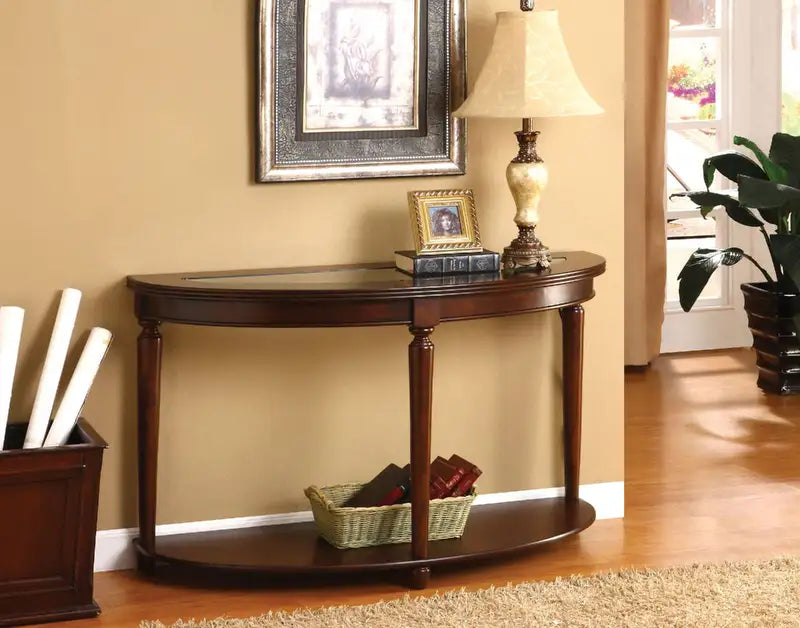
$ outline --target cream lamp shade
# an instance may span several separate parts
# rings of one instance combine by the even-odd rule
[[[522,118],[552,117],[601,114],[603,110],[588,93],[582,84],[572,64],[559,26],[558,11],[526,11],[499,12],[492,45],[487,59],[468,98],[453,114],[458,117]]]
[[[548,169],[536,151],[536,141],[539,133],[532,128],[534,118],[601,114],[603,110],[584,88],[571,62],[559,25],[558,11],[533,11],[533,2],[523,2],[520,11],[498,13],[493,41],[488,57],[468,98],[453,114],[458,117],[522,118],[522,130],[516,133],[520,151],[506,168],[506,178],[517,209],[514,220],[518,228],[518,236],[503,250],[503,270],[548,269],[552,259],[549,250],[534,233],[539,221],[540,200],[549,178]]]

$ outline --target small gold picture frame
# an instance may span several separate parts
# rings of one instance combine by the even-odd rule
[[[408,197],[415,248],[417,255],[432,255],[444,253],[461,253],[482,251],[481,241],[472,189],[461,190],[438,190],[409,192]]]

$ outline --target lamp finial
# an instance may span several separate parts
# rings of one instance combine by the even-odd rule
[[[520,7],[522,11],[530,11],[534,10],[534,8],[535,0],[520,0]]]

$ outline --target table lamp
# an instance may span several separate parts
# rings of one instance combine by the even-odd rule
[[[453,114],[458,117],[522,118],[522,130],[516,133],[520,151],[507,167],[506,178],[517,208],[515,219],[520,234],[503,252],[503,266],[507,269],[527,268],[532,269],[548,268],[552,260],[549,251],[536,236],[535,229],[539,221],[539,201],[548,179],[547,167],[537,154],[536,143],[539,132],[533,130],[533,118],[600,114],[604,111],[592,98],[583,86],[572,64],[560,29],[557,11],[534,11],[533,0],[521,0],[521,11],[498,12],[493,42],[487,59],[468,98]]]

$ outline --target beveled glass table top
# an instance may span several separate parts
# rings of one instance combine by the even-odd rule
[[[285,273],[279,269],[262,272],[252,272],[212,275],[186,275],[182,280],[193,283],[212,284],[219,288],[263,289],[267,290],[294,287],[310,290],[318,289],[325,290],[341,286],[350,288],[387,286],[400,287],[470,284],[496,281],[502,278],[501,272],[444,275],[440,276],[412,276],[393,267],[351,267],[318,269],[314,268],[286,269]],[[553,267],[557,267],[564,262],[565,258],[553,258]]]
[[[127,276],[127,285],[135,294],[135,310],[139,319],[190,324],[255,327],[351,326],[404,324],[429,318],[441,321],[481,318],[557,308],[591,299],[594,294],[593,279],[605,272],[605,260],[592,252],[553,253],[553,265],[547,270],[515,270],[492,273],[415,277],[395,268],[394,262],[366,263],[329,266],[276,268],[136,275]]]
[[[232,292],[297,293],[366,292],[389,293],[421,290],[427,292],[432,289],[455,290],[504,285],[511,283],[528,285],[567,281],[578,275],[595,275],[603,272],[605,261],[594,253],[579,252],[553,253],[552,267],[545,270],[529,270],[521,269],[491,273],[457,274],[438,276],[413,276],[397,269],[392,262],[352,264],[331,266],[297,267],[138,275],[128,276],[128,286],[138,291],[202,293]]]

